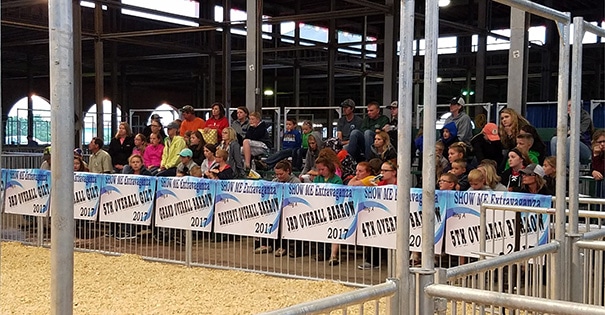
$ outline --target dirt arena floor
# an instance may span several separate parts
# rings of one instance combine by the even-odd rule
[[[328,281],[295,280],[266,276],[247,272],[218,270],[205,268],[190,268],[171,264],[147,262],[134,255],[127,255],[115,257],[92,253],[81,253],[75,252],[74,295],[74,314],[252,314],[281,308],[299,303],[353,290],[355,289]],[[27,246],[12,242],[2,244],[0,286],[0,314],[50,314],[50,250],[46,248]]]

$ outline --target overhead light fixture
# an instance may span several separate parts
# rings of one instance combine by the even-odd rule
[[[265,89],[263,94],[266,96],[273,96],[274,94],[273,90],[267,89],[266,91]]]
[[[437,77],[436,80],[437,84],[438,83],[442,82],[442,78],[441,77]]]
[[[439,7],[445,7],[450,5],[450,0],[439,0]]]

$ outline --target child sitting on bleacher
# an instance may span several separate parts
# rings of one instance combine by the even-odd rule
[[[294,161],[298,159],[298,157],[294,155],[298,155],[302,144],[302,137],[300,131],[296,129],[296,119],[292,118],[288,118],[286,121],[285,128],[282,141],[282,149],[279,151],[269,156],[265,161],[266,164],[264,168],[266,169],[270,169],[274,168],[276,164],[280,161],[292,157]]]

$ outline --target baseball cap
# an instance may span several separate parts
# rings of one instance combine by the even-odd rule
[[[82,157],[83,153],[82,149],[80,148],[75,148],[74,151],[74,155],[76,155]]]
[[[172,121],[174,122],[170,122],[166,127],[168,129],[178,129],[180,128],[180,124],[179,126],[178,122]]]
[[[51,153],[51,146],[48,146],[44,148],[43,153],[43,154],[48,155],[52,154]]]
[[[192,157],[193,153],[191,149],[187,148],[185,148],[181,150],[179,154],[182,157]]]
[[[496,124],[494,123],[487,123],[482,130],[482,131],[490,141],[499,141],[500,139],[498,132],[498,128]]]
[[[351,99],[347,99],[343,101],[340,105],[340,107],[350,107],[354,109],[355,107],[355,102]]]
[[[465,105],[465,102],[463,98],[461,97],[455,97],[451,99],[450,104],[452,105],[457,104],[463,106]]]
[[[195,111],[193,107],[194,106],[188,105],[184,106],[183,106],[180,111],[183,113],[194,113]]]
[[[531,164],[530,164],[526,167],[525,168],[520,170],[520,172],[529,175],[537,175],[541,177],[544,177],[545,173],[544,174],[544,170],[540,165],[533,163]]]
[[[397,101],[393,101],[389,106],[386,107],[388,108],[398,108],[398,103]]]
[[[153,119],[161,119],[162,117],[157,114],[152,114],[150,118]]]

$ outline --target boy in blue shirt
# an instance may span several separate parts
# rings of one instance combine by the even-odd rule
[[[292,118],[288,118],[286,121],[285,128],[286,129],[283,135],[282,144],[282,150],[277,152],[273,155],[269,156],[265,162],[268,169],[273,169],[275,165],[280,161],[287,158],[292,157],[295,151],[300,149],[302,145],[302,136],[299,130],[296,129],[296,119]]]

